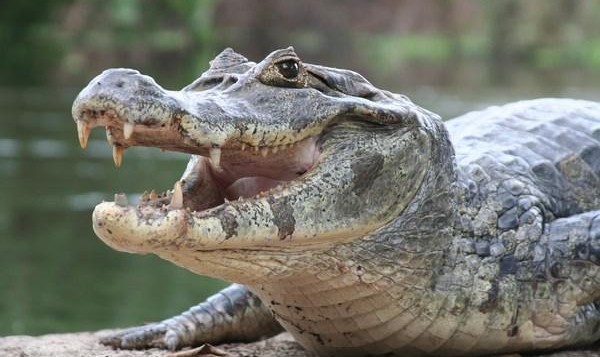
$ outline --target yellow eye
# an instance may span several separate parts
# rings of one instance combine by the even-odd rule
[[[293,79],[298,76],[299,72],[299,65],[297,61],[293,60],[286,60],[276,64],[277,67],[282,76],[286,78],[287,79]]]

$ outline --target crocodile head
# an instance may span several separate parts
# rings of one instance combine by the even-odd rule
[[[437,116],[416,106],[403,96],[377,89],[356,72],[303,63],[291,48],[274,51],[259,63],[253,63],[228,48],[211,61],[210,68],[192,83],[179,91],[165,90],[151,78],[132,69],[109,69],[93,79],[75,100],[72,111],[83,148],[92,127],[106,127],[108,141],[113,147],[115,163],[119,166],[124,150],[133,146],[147,146],[190,153],[191,159],[180,181],[168,193],[144,195],[136,205],[129,205],[125,196],[116,195],[115,202],[100,203],[93,212],[93,229],[103,241],[117,250],[140,253],[154,253],[198,273],[246,283],[276,271],[277,254],[290,257],[358,239],[381,228],[400,215],[415,197],[430,167],[438,120]],[[272,258],[260,274],[257,267],[247,268],[251,255],[258,252]]]

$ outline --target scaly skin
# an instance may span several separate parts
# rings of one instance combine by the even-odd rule
[[[379,90],[354,72],[301,63],[291,48],[273,52],[257,65],[228,49],[216,57],[207,73],[181,91],[167,91],[136,71],[121,69],[107,70],[92,81],[77,97],[73,109],[83,147],[91,128],[105,125],[118,165],[124,149],[137,144],[194,154],[180,182],[163,197],[145,196],[137,206],[129,205],[124,195],[96,207],[93,218],[95,233],[110,246],[121,251],[156,254],[194,272],[239,283],[179,316],[154,324],[130,329],[103,342],[119,348],[159,346],[173,349],[209,342],[256,339],[286,329],[306,348],[322,355],[472,356],[546,350],[593,343],[600,337],[600,268],[600,103],[559,99],[526,101],[467,114],[443,124],[436,115],[413,104],[406,97]]]

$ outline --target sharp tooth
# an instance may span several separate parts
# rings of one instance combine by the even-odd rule
[[[217,147],[218,148],[211,148],[209,152],[211,163],[212,161],[213,166],[218,167],[220,166],[221,149]]]
[[[128,205],[128,200],[126,194],[122,193],[119,193],[114,195],[114,200],[115,204],[121,207],[127,207]]]
[[[264,148],[262,148],[261,151],[261,155],[262,157],[266,157],[268,153],[268,148],[266,147]]]
[[[106,136],[108,143],[112,145],[114,141],[113,140],[112,129],[108,126],[106,126]]]
[[[126,122],[124,125],[123,130],[124,137],[125,139],[129,139],[132,135],[134,130],[134,124]]]
[[[149,197],[149,193],[146,191],[144,191],[140,198],[141,203],[142,202],[144,202],[148,201]]]
[[[154,189],[150,192],[149,197],[150,200],[154,200],[158,199],[158,196],[155,190]]]
[[[76,121],[77,126],[78,136],[80,145],[83,150],[87,147],[88,140],[91,130],[88,123],[80,120]]]
[[[183,207],[183,195],[180,181],[176,181],[174,185],[173,192],[170,204],[169,203],[169,208],[174,209],[179,209]]]
[[[246,145],[247,144],[243,143],[241,145],[241,151],[245,151],[246,147]]]
[[[253,149],[256,153],[259,149],[259,147],[257,146],[253,146]]]
[[[123,152],[124,154],[125,149],[123,146],[119,145],[113,145],[113,159],[116,167],[120,167],[122,162]]]
[[[277,153],[279,149],[279,146],[274,146],[272,149],[273,154]]]

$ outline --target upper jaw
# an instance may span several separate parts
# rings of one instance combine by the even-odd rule
[[[248,76],[240,82],[223,89],[169,91],[162,88],[151,78],[129,69],[111,69],[105,71],[90,82],[75,99],[72,110],[73,117],[78,127],[81,146],[85,148],[91,128],[102,126],[106,128],[109,143],[123,149],[132,146],[147,146],[208,156],[211,148],[243,150],[248,147],[264,155],[270,151],[278,151],[308,137],[318,135],[329,122],[339,114],[340,108],[336,105],[314,111],[311,107],[324,99],[317,91],[309,89],[285,89],[269,87]],[[308,107],[302,103],[312,103]],[[263,93],[256,96],[255,91]]]
[[[227,199],[246,198],[275,187],[281,183],[295,179],[313,167],[318,159],[317,136],[307,136],[319,130],[292,132],[284,130],[277,131],[278,125],[272,125],[270,134],[279,140],[267,140],[265,135],[260,135],[261,123],[252,112],[239,113],[245,103],[239,100],[226,101],[221,93],[209,92],[177,92],[164,90],[149,77],[129,69],[113,69],[104,72],[93,80],[77,97],[73,106],[73,116],[78,128],[79,139],[82,147],[86,146],[91,129],[100,126],[105,127],[109,143],[113,146],[114,161],[117,166],[121,165],[124,149],[133,146],[149,146],[169,150],[187,152],[198,156],[189,165],[194,170],[187,170],[182,179],[182,189],[184,193],[186,206],[194,211],[216,206]],[[161,199],[148,200],[149,206],[161,206],[170,202],[171,192]],[[239,115],[251,116],[244,121]],[[203,184],[202,192],[198,187]],[[252,180],[242,178],[260,178]],[[211,189],[214,193],[208,194]]]
[[[187,138],[180,126],[181,119],[185,113],[177,98],[177,92],[167,91],[158,85],[151,77],[145,76],[134,70],[126,69],[113,69],[105,71],[92,80],[79,94],[73,103],[72,115],[77,125],[79,140],[82,148],[86,147],[91,130],[96,127],[105,127],[108,142],[112,145],[115,156],[115,164],[119,167],[123,151],[127,148],[133,146],[143,146],[156,147],[167,150],[187,152],[208,151]]]

